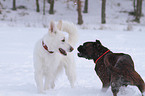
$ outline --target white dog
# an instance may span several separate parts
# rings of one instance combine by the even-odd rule
[[[34,50],[34,54],[33,56],[34,62],[35,76],[35,80],[37,85],[38,91],[42,93],[50,88],[54,88],[55,86],[54,82],[59,73],[61,72],[64,67],[65,71],[65,72],[72,87],[74,86],[74,83],[76,79],[76,74],[75,63],[73,55],[73,45],[74,47],[77,41],[77,31],[76,26],[72,23],[64,21],[59,21],[56,27],[55,23],[52,21],[51,20],[50,25],[49,32],[41,39],[37,42]],[[67,40],[66,37],[63,33],[63,32],[67,32],[69,36],[68,36]]]

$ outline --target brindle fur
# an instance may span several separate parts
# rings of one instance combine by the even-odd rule
[[[98,75],[101,80],[103,84],[102,88],[104,89],[108,89],[111,84],[111,89],[113,93],[113,96],[117,96],[118,91],[119,93],[119,88],[122,86],[133,85],[137,86],[141,92],[141,93],[145,92],[145,85],[143,80],[139,74],[135,71],[134,67],[134,63],[130,55],[122,53],[114,53],[111,51],[108,52],[108,53],[103,56],[103,57],[98,60],[95,66],[95,70],[97,75]],[[93,59],[94,61],[98,58],[109,49],[101,44],[99,40],[96,40],[96,42],[87,42],[83,44],[83,47],[81,44],[78,48],[79,53],[78,54],[79,57],[83,57],[87,59]]]

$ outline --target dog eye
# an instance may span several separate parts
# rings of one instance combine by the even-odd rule
[[[62,42],[65,42],[65,39],[63,39]]]

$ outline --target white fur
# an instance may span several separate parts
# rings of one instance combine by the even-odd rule
[[[73,87],[76,79],[76,74],[75,63],[73,55],[73,52],[69,52],[71,46],[74,46],[77,40],[77,30],[74,24],[64,21],[59,21],[59,22],[56,27],[53,21],[50,24],[49,32],[41,39],[37,42],[34,50],[34,54],[33,57],[34,61],[35,77],[36,84],[39,92],[43,93],[44,91],[49,89],[50,88],[54,88],[55,86],[55,80],[58,75],[62,70],[64,67],[65,71],[65,72],[72,87]],[[62,31],[64,31],[68,33],[69,34],[68,43],[67,40],[64,42],[61,41],[65,38],[65,36]],[[67,52],[67,56],[61,55],[58,49],[60,48],[64,49]],[[55,53],[50,53],[44,49],[42,45],[42,40],[47,46],[49,51],[53,51]]]

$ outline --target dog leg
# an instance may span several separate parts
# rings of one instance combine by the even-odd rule
[[[108,89],[110,85],[111,84],[103,84],[102,88],[102,92],[106,92]]]
[[[50,83],[52,84],[50,85],[52,90],[53,88],[54,90],[55,85],[54,81]]]
[[[120,86],[118,86],[117,82],[112,82],[111,85],[111,89],[113,93],[113,96],[117,96],[117,94],[119,91]]]
[[[116,74],[112,74],[111,77],[111,89],[113,93],[113,96],[117,96],[117,94],[119,91],[119,89],[122,85],[122,80],[121,76]]]
[[[145,92],[141,94],[143,95],[141,96],[145,96]]]
[[[74,58],[71,54],[69,57],[67,57],[65,64],[64,68],[65,66],[65,72],[67,76],[72,88],[74,87],[74,84],[76,80],[76,74],[75,65]]]
[[[49,90],[51,87],[53,89],[55,86],[54,82],[55,78],[54,75],[56,74],[50,75],[52,74],[47,74],[45,77],[44,90]]]
[[[42,72],[35,72],[35,79],[37,86],[38,90],[40,93],[44,93],[43,88],[43,76]]]
[[[74,87],[74,84],[76,79],[76,75],[74,70],[70,68],[65,67],[65,72],[70,83],[72,88]]]
[[[45,77],[44,86],[44,90],[48,90],[49,88],[50,82],[50,78],[47,74]]]

